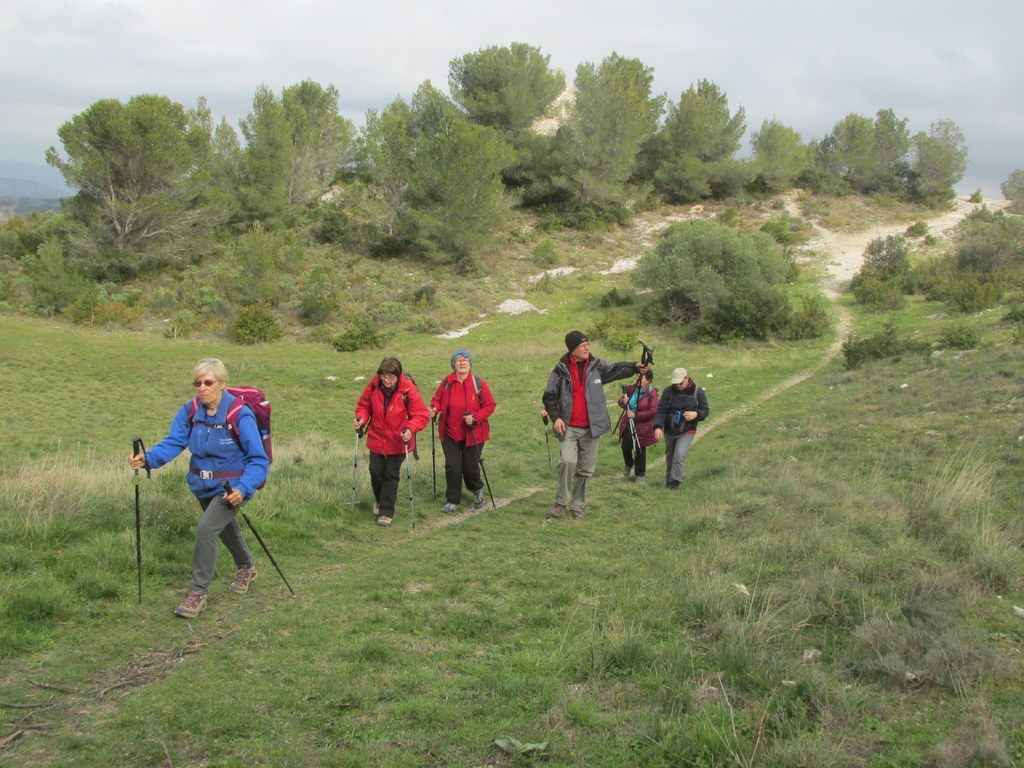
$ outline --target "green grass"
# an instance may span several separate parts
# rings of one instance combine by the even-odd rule
[[[51,323],[0,317],[0,385],[10,398],[0,460],[0,674],[1,758],[23,766],[312,765],[798,766],[1013,765],[1024,759],[1024,695],[1019,658],[1024,622],[1013,610],[1024,602],[1021,387],[1024,352],[998,311],[968,318],[934,318],[937,308],[913,299],[896,317],[901,329],[938,339],[945,322],[967,323],[982,335],[979,349],[879,362],[846,372],[838,359],[795,387],[765,399],[775,385],[818,364],[833,338],[810,344],[695,346],[666,330],[644,329],[642,339],[656,346],[656,385],[683,364],[708,391],[712,415],[691,453],[684,493],[670,494],[656,481],[665,468],[655,447],[646,487],[622,482],[617,444],[605,438],[585,521],[546,521],[554,489],[540,418],[540,393],[569,327],[586,327],[610,281],[568,277],[554,293],[530,297],[548,313],[490,317],[461,340],[397,337],[391,347],[429,396],[455,347],[467,346],[499,402],[485,464],[499,507],[451,521],[432,494],[429,432],[422,433],[413,479],[415,531],[403,479],[394,527],[373,527],[363,448],[352,507],[352,405],[382,353],[336,353],[323,345],[282,342],[248,349],[217,341],[172,341],[150,335],[86,332]],[[267,487],[247,509],[299,596],[293,600],[254,540],[261,575],[245,597],[227,593],[230,563],[223,552],[206,614],[189,623],[170,615],[186,584],[197,507],[184,488],[181,462],[141,480],[145,601],[137,603],[134,543],[134,478],[124,459],[135,434],[154,444],[190,391],[188,373],[196,358],[222,356],[236,382],[262,385],[274,400],[277,460]],[[851,305],[859,334],[877,329],[882,319]],[[508,754],[494,744],[501,738],[544,747],[528,754]],[[598,356],[621,358],[596,342]]]

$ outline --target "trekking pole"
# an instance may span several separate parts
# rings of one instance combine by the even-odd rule
[[[431,417],[431,448],[432,466],[433,488],[433,496],[436,500],[437,494],[437,480],[436,465],[435,442],[435,428],[436,414]]]
[[[244,511],[239,510],[244,520],[267,556],[277,571],[289,590],[292,596],[297,597],[295,593],[269,549],[248,516]],[[222,485],[226,493],[230,494],[233,490],[229,483],[225,480]]]
[[[639,454],[640,448],[638,433],[636,428],[635,419],[632,417],[628,419],[628,423],[630,430],[631,438],[635,454]]]
[[[408,480],[409,490],[410,512],[412,523],[412,529],[415,530],[416,517],[414,507],[412,480],[412,470],[409,449],[409,441],[404,442],[406,462],[406,473]]]
[[[352,462],[353,468],[352,495],[350,505],[354,506],[356,502],[357,476],[359,441],[363,434],[363,427],[356,430],[355,444]]]
[[[482,449],[480,444],[477,440],[476,433],[476,423],[474,418],[474,422],[471,427],[471,431],[474,439],[474,443],[477,449],[478,460],[492,504],[492,508],[496,509],[496,505],[487,475],[486,470],[482,456]]]
[[[549,469],[553,469],[550,447],[549,431],[548,431],[547,427],[549,423],[549,418],[547,414],[542,415],[542,420],[545,427],[544,431],[547,451],[547,456],[549,465]]]
[[[140,493],[140,476],[138,468],[135,472],[135,532],[138,590],[138,598],[140,606],[143,600],[142,571],[141,528]],[[141,437],[134,437],[132,441],[133,445],[133,456],[137,456],[146,452]],[[146,468],[147,479],[151,477],[151,472],[147,463]]]

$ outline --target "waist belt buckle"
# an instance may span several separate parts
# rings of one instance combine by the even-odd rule
[[[214,471],[208,471],[200,470],[199,473],[200,478],[206,480],[210,480],[214,479]]]

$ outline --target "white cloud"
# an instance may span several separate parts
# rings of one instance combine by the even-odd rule
[[[215,115],[235,123],[248,112],[255,88],[263,83],[276,91],[307,78],[339,88],[342,112],[360,124],[367,109],[381,109],[397,97],[408,98],[424,79],[446,91],[449,60],[487,46],[523,42],[538,46],[572,80],[578,63],[598,62],[614,51],[654,67],[654,88],[673,99],[701,78],[715,82],[728,96],[731,108],[744,107],[751,131],[772,117],[798,130],[805,140],[820,138],[850,112],[872,116],[880,108],[892,108],[916,133],[942,117],[954,120],[966,134],[970,163],[965,186],[984,185],[987,194],[998,195],[998,185],[1012,169],[1024,167],[1019,132],[1024,116],[1024,65],[1017,51],[1024,4],[983,1],[970,5],[948,0],[867,0],[846,4],[786,0],[757,4],[741,0],[696,3],[683,0],[523,0],[483,4],[461,0],[356,3],[331,0],[203,0],[12,0],[0,16],[0,159],[40,162],[46,147],[57,143],[56,128],[97,100],[159,92],[189,107],[205,96]]]

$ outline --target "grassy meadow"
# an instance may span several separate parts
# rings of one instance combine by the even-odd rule
[[[665,387],[672,368],[684,364],[708,394],[712,414],[693,448],[682,493],[665,491],[661,447],[650,448],[647,485],[624,482],[618,445],[606,436],[584,521],[545,519],[555,491],[540,411],[540,394],[570,327],[588,328],[612,279],[559,278],[551,295],[530,297],[546,313],[492,314],[463,338],[399,337],[390,346],[429,398],[454,349],[468,347],[499,402],[484,463],[498,509],[443,517],[443,460],[437,451],[439,497],[433,496],[430,431],[421,432],[411,488],[403,478],[394,526],[374,527],[363,445],[353,474],[352,406],[382,353],[336,353],[325,345],[283,342],[252,347],[124,332],[101,333],[49,322],[0,317],[0,385],[8,403],[0,469],[0,763],[23,766],[1010,766],[1024,763],[1024,609],[1024,420],[1024,349],[998,310],[966,318],[935,317],[941,307],[913,298],[896,318],[901,328],[932,340],[952,321],[978,328],[984,343],[973,351],[942,350],[845,371],[840,357],[769,399],[763,394],[822,361],[835,338],[805,343],[698,346],[655,327],[639,334],[655,351],[656,386]],[[273,400],[276,461],[267,486],[246,509],[298,595],[293,598],[250,534],[261,575],[246,596],[227,592],[233,566],[223,548],[206,612],[191,622],[171,615],[187,586],[197,506],[183,485],[184,457],[141,482],[144,600],[138,604],[134,539],[134,477],[124,461],[134,435],[157,443],[178,406],[191,396],[190,366],[209,354],[223,358],[234,382],[260,385]],[[872,331],[882,320],[843,301],[858,330]],[[595,341],[594,354],[615,360],[626,356]]]

